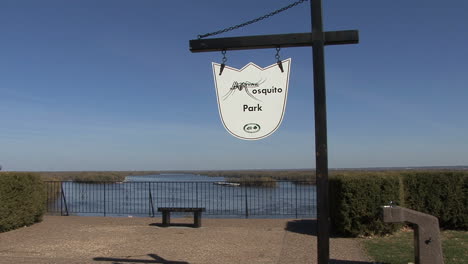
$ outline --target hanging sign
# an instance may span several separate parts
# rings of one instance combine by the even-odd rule
[[[291,58],[281,61],[282,70],[276,63],[265,68],[262,68],[251,62],[239,70],[228,66],[221,70],[221,64],[216,63],[212,63],[219,111],[222,122],[227,131],[235,137],[245,140],[256,140],[264,138],[270,135],[277,130],[281,123],[283,118],[286,105],[288,88]]]

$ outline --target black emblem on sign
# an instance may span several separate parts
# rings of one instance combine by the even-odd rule
[[[245,125],[243,129],[244,129],[245,132],[250,133],[255,133],[259,131],[260,131],[260,125],[259,125],[255,123],[249,123]]]

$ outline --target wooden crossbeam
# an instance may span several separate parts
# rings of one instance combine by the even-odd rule
[[[227,50],[236,50],[259,49],[274,48],[279,47],[283,48],[290,47],[296,47],[313,46],[313,42],[320,37],[313,33],[294,33],[290,34],[264,35],[236,37],[223,38],[203,39],[190,40],[190,52],[207,52]],[[359,42],[358,30],[347,30],[345,31],[334,31],[324,32],[323,37],[324,41],[324,45],[355,44]]]
[[[337,31],[323,32],[322,7],[322,0],[310,0],[312,33],[299,33],[272,35],[249,36],[239,37],[204,39],[189,40],[190,52],[204,52],[230,50],[237,50],[296,47],[312,46],[313,53],[314,104],[315,116],[315,139],[317,199],[317,260],[318,264],[329,264],[329,242],[330,222],[328,190],[328,158],[327,135],[326,97],[325,82],[324,45],[355,44],[359,42],[358,30]]]

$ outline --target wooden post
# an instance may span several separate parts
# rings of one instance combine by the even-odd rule
[[[311,10],[312,33],[315,37],[313,44],[313,65],[314,87],[315,130],[316,171],[317,199],[317,256],[319,264],[329,264],[329,235],[330,227],[329,222],[328,183],[328,163],[327,140],[327,126],[326,103],[325,75],[324,54],[324,40],[322,16],[322,4],[321,0],[316,0],[310,2]]]
[[[318,242],[317,255],[319,264],[328,264],[329,260],[329,237],[330,227],[328,193],[328,167],[327,134],[326,97],[325,81],[324,45],[355,44],[359,42],[358,30],[337,31],[323,32],[322,11],[322,0],[311,0],[310,6],[311,10],[311,14],[312,32],[306,33],[300,33],[254,36],[221,38],[189,40],[191,52],[201,52],[256,49],[312,46],[313,52],[313,63],[315,122],[315,142],[316,164],[317,204],[317,236]]]

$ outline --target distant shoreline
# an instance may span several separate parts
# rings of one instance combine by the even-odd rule
[[[39,174],[43,180],[48,181],[64,181],[87,182],[123,182],[127,176],[132,176],[153,175],[157,175],[161,172],[157,171],[57,171],[47,172],[42,171],[38,172],[32,172]]]
[[[141,176],[150,175],[173,174],[189,174],[224,177],[234,182],[236,179],[252,181],[262,178],[262,181],[276,181],[280,180],[293,181],[307,181],[314,185],[315,181],[315,169],[256,169],[252,170],[188,170],[140,171],[29,171],[40,175],[43,180],[48,181],[65,181],[88,182],[123,182],[127,176]],[[355,174],[361,172],[365,173],[378,172],[383,173],[416,171],[464,171],[468,170],[468,166],[426,166],[424,167],[384,167],[362,168],[329,168],[330,175],[339,174]]]
[[[75,170],[65,171],[67,170],[47,171],[37,171],[31,170],[19,171],[11,170],[13,171],[1,170],[4,172],[32,172],[42,174],[52,174],[56,175],[67,174],[94,173],[115,173],[122,174],[130,173],[126,176],[140,175],[178,174],[199,174],[202,172],[210,171],[211,172],[220,171],[226,172],[259,171],[315,171],[315,168],[288,168],[286,169],[214,169],[192,170],[120,170],[80,170],[82,171]],[[394,170],[398,171],[405,170],[468,170],[468,165],[456,165],[452,166],[410,166],[388,167],[363,167],[349,168],[345,167],[341,168],[329,168],[330,171],[352,171],[356,170],[361,171],[379,171]]]

